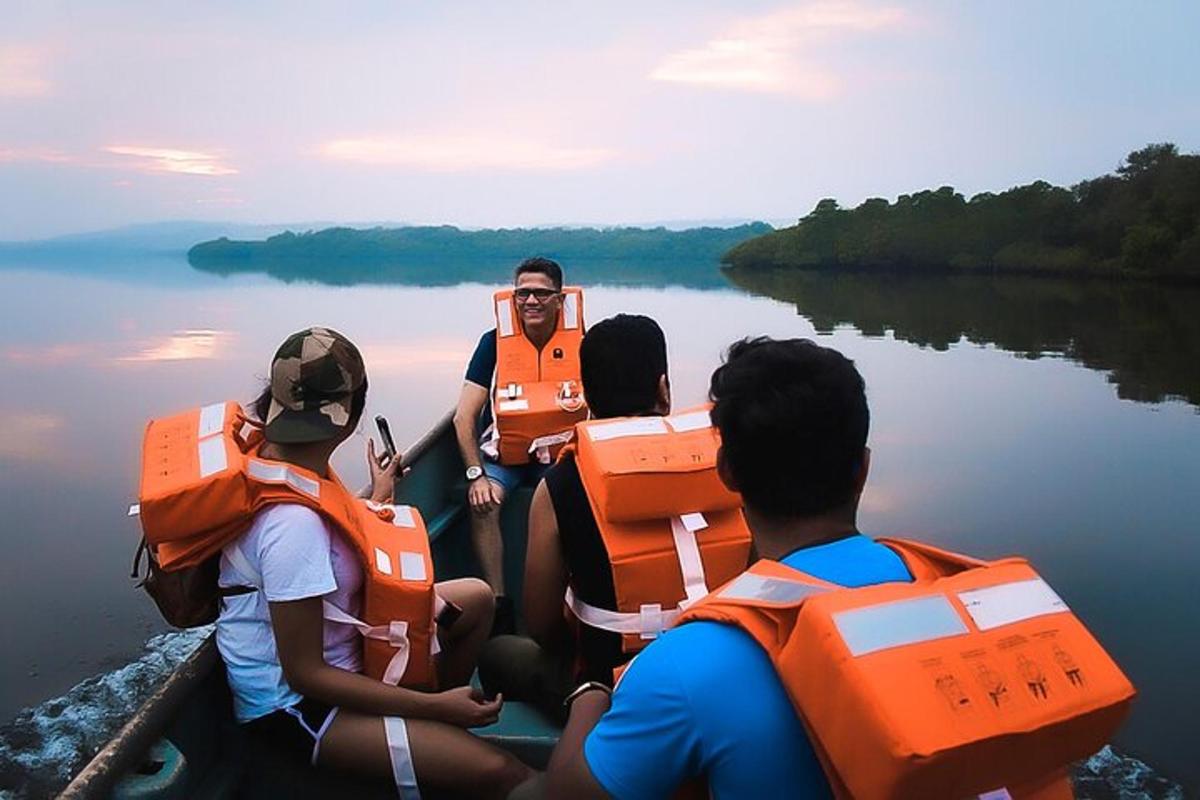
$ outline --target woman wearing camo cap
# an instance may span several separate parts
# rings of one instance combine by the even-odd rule
[[[257,590],[224,598],[217,626],[217,643],[226,665],[238,720],[251,733],[305,762],[393,779],[402,796],[418,797],[417,787],[501,798],[533,773],[519,761],[466,731],[497,720],[502,699],[487,701],[467,683],[493,620],[493,598],[488,585],[473,578],[436,583],[437,596],[463,612],[456,620],[437,629],[442,651],[435,664],[442,692],[426,692],[393,686],[362,674],[362,644],[356,627],[329,621],[323,602],[356,616],[362,603],[364,572],[359,552],[324,516],[306,505],[283,502],[259,510],[248,530],[222,550],[220,584],[224,587],[251,585]],[[365,405],[367,381],[361,356],[350,340],[328,328],[311,328],[288,337],[272,361],[270,384],[251,409],[264,424],[265,438],[257,457],[300,467],[324,479],[330,477],[329,458],[357,427]],[[369,441],[373,502],[389,502],[400,458],[377,457]]]

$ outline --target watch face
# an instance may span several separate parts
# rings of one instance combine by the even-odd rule
[[[474,480],[482,476],[484,472],[482,468],[478,466],[471,466],[466,471],[466,476],[468,480]]]

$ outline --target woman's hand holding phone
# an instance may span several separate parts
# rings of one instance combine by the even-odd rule
[[[389,503],[393,500],[394,488],[398,470],[403,459],[399,452],[392,458],[385,452],[377,455],[373,438],[368,437],[367,446],[367,457],[371,481],[371,489],[370,500],[377,503]]]

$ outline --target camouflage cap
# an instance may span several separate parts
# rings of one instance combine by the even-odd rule
[[[275,353],[270,372],[270,390],[272,398],[265,422],[265,435],[268,441],[283,443],[302,443],[328,440],[342,434],[350,423],[353,394],[366,382],[364,364],[358,349],[342,334],[327,328],[314,327],[290,335]]]

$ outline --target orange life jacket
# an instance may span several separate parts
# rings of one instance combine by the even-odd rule
[[[1072,797],[1066,766],[1101,749],[1126,716],[1135,693],[1131,683],[1073,613],[1023,558],[985,562],[913,542],[881,539],[900,555],[916,580],[850,589],[836,586],[772,561],[761,561],[701,602],[691,607],[676,621],[713,620],[741,627],[766,650],[807,731],[836,796],[864,800],[883,798]]]
[[[543,463],[551,463],[565,442],[570,441],[575,423],[585,419],[587,411],[580,384],[579,348],[584,331],[583,294],[579,287],[564,287],[562,303],[555,332],[540,351],[525,337],[511,288],[496,292],[493,299],[496,318],[497,358],[492,401],[494,421],[493,436],[483,447],[505,465],[526,464],[533,458]]]
[[[370,504],[352,495],[332,471],[326,479],[296,465],[258,458],[262,432],[254,428],[248,437],[241,434],[247,421],[237,403],[225,402],[150,422],[145,432],[138,512],[146,540],[162,570],[170,571],[196,566],[215,556],[247,530],[257,512],[270,505],[280,503],[301,504],[319,513],[343,534],[361,560],[364,576],[361,620],[326,602],[325,619],[355,626],[364,637],[364,673],[388,683],[427,687],[435,683],[432,655],[436,648],[434,575],[427,533],[420,512],[414,507]],[[238,550],[230,547],[235,568],[248,581],[259,580]]]
[[[575,451],[579,473],[610,562],[617,608],[604,609],[588,604],[568,586],[566,604],[581,622],[592,627],[622,634],[623,651],[636,653],[673,623],[682,609],[746,568],[750,549],[750,535],[741,510],[741,497],[723,486],[716,472],[717,433],[710,423],[707,407],[667,417],[643,417],[594,420],[578,424]]]

